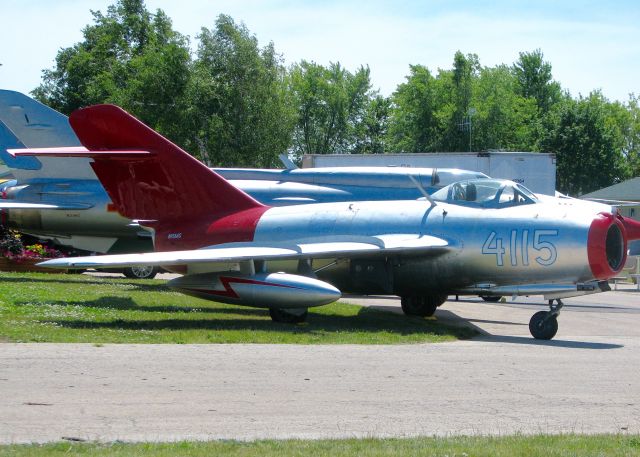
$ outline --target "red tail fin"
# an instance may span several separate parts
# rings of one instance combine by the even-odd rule
[[[117,106],[109,105],[96,105],[73,112],[69,119],[75,132],[84,146],[91,151],[113,151],[100,155],[95,155],[92,167],[120,213],[130,219],[159,220],[200,220],[204,217],[210,221],[234,213],[250,209],[265,208],[262,204],[230,184],[220,176],[162,136]],[[151,155],[118,154],[118,150],[133,150],[150,151]]]

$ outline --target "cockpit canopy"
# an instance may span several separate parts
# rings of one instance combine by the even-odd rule
[[[488,208],[499,208],[523,205],[536,203],[538,200],[534,194],[523,186],[511,181],[495,179],[476,179],[472,180],[460,181],[449,185],[432,194],[431,198],[436,201],[473,207]]]

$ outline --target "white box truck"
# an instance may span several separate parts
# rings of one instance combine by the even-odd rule
[[[391,154],[312,154],[303,156],[302,168],[323,167],[353,167],[376,166],[447,168],[457,168],[481,172],[495,178],[508,179],[524,185],[533,192],[554,196],[556,187],[556,161],[555,154],[549,153],[517,152],[476,152],[456,153],[413,153]]]

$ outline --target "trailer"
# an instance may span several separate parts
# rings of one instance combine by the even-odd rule
[[[374,166],[444,168],[456,168],[480,172],[495,178],[509,179],[525,186],[534,192],[555,196],[556,182],[556,155],[552,153],[518,152],[490,152],[446,153],[438,152],[432,153],[372,154],[312,154],[303,156],[302,168],[333,167],[357,167]]]

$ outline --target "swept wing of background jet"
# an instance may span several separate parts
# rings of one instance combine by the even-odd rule
[[[399,294],[406,314],[431,315],[449,294],[525,295],[540,294],[550,301],[550,310],[537,312],[528,324],[534,338],[549,339],[556,334],[562,298],[608,290],[605,280],[616,275],[625,264],[627,240],[640,239],[640,223],[621,217],[610,206],[546,198],[544,202],[516,183],[498,180],[472,180],[452,184],[433,195],[433,201],[368,201],[312,204],[280,207],[265,206],[118,107],[103,104],[74,112],[69,120],[87,152],[19,151],[15,155],[84,156],[93,160],[92,167],[120,213],[153,229],[156,253],[56,259],[44,262],[43,266],[77,268],[92,266],[160,265],[185,274],[168,285],[188,294],[223,302],[268,308],[274,320],[296,322],[306,318],[307,308],[335,301],[344,292]],[[127,132],[125,137],[113,132]]]

